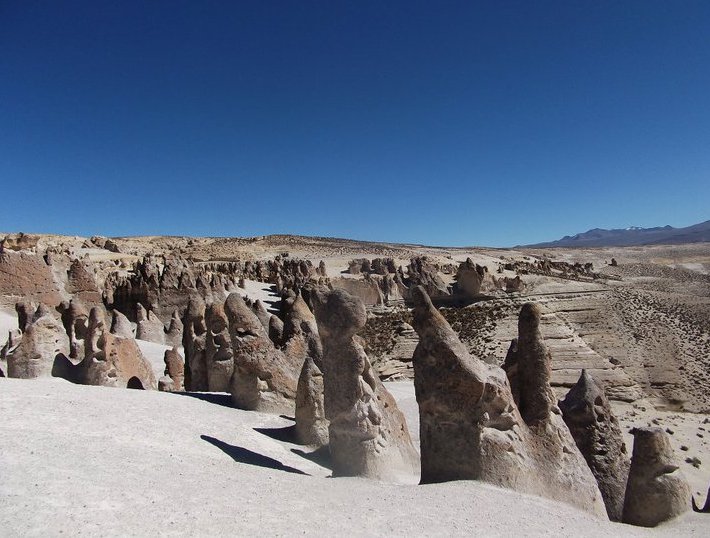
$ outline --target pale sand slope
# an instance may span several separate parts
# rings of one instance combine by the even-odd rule
[[[710,535],[710,517],[691,513],[658,529],[648,530],[604,522],[567,506],[470,481],[425,486],[385,484],[361,479],[330,479],[328,470],[292,452],[300,448],[257,432],[254,428],[286,428],[293,422],[277,416],[242,411],[184,395],[71,385],[58,379],[40,380],[0,379],[0,440],[0,533],[4,536],[31,535],[140,535],[163,534],[213,535],[471,535],[567,535],[571,536]]]
[[[0,309],[0,348],[6,343],[8,339],[8,335],[9,331],[14,330],[18,328],[17,316],[15,312],[7,312]]]

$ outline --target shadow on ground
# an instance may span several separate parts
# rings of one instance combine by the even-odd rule
[[[214,393],[192,392],[173,392],[170,394],[173,394],[195,398],[203,401],[231,408],[237,408],[231,398],[230,394],[224,393]]]
[[[218,448],[237,462],[291,473],[310,476],[308,474],[298,469],[283,464],[275,459],[252,451],[245,448],[229,444],[213,437],[205,435],[200,435],[202,439]]]
[[[296,444],[298,444],[295,425],[278,428],[252,428],[257,432],[267,436],[275,440]]]

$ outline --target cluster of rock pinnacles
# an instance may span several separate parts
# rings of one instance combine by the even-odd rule
[[[420,285],[412,289],[414,327],[420,338],[413,357],[416,395],[420,417],[420,457],[412,443],[404,415],[373,369],[357,333],[364,328],[368,316],[362,301],[342,290],[313,285],[284,293],[281,316],[271,315],[260,301],[252,302],[235,293],[209,305],[197,294],[191,296],[182,320],[176,312],[168,328],[138,304],[136,335],[175,346],[165,352],[165,376],[156,381],[150,365],[138,349],[129,320],[114,310],[110,331],[102,307],[87,309],[77,300],[59,306],[60,320],[45,306],[17,305],[19,328],[0,353],[10,377],[32,378],[52,375],[91,385],[155,388],[166,391],[229,391],[235,405],[243,409],[295,415],[297,440],[304,445],[329,448],[334,476],[359,476],[382,480],[404,481],[421,471],[421,484],[459,480],[475,480],[571,504],[586,511],[635,525],[654,526],[690,509],[691,489],[678,471],[667,434],[659,428],[636,428],[633,454],[629,462],[619,426],[601,386],[585,371],[563,400],[556,402],[550,387],[550,354],[540,332],[541,311],[535,304],[525,304],[520,311],[518,334],[501,369],[472,356]],[[187,361],[177,351],[182,344]]]

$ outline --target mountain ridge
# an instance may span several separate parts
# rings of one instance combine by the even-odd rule
[[[684,244],[710,241],[710,219],[697,224],[680,228],[675,228],[669,225],[649,228],[630,227],[625,229],[612,229],[594,228],[578,234],[565,236],[558,240],[524,245],[519,245],[513,248],[525,247],[531,248],[580,247],[642,246],[647,245],[670,244]]]

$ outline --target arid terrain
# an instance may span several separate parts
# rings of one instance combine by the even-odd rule
[[[210,307],[234,292],[245,298],[276,345],[288,358],[289,346],[277,328],[293,289],[309,303],[309,286],[346,290],[367,307],[367,321],[357,334],[373,368],[403,411],[415,448],[419,449],[419,416],[415,397],[413,355],[419,341],[412,310],[414,288],[423,288],[469,352],[489,365],[503,366],[519,331],[518,316],[524,303],[535,303],[542,311],[540,329],[552,357],[550,384],[556,398],[562,399],[584,370],[600,382],[618,420],[630,456],[635,427],[658,426],[667,432],[681,470],[699,504],[705,501],[710,475],[710,243],[577,249],[561,248],[538,249],[448,248],[291,236],[242,238],[136,237],[120,238],[0,234],[0,348],[0,371],[8,377],[8,360],[20,341],[17,303],[45,304],[58,317],[68,315],[70,300],[106,317],[106,328],[123,320],[152,371],[139,381],[143,389],[165,385],[163,354],[173,347],[187,359],[185,378],[196,384],[196,369],[190,374],[189,312],[196,292],[208,306],[207,334],[219,333],[210,324],[225,313],[208,314]],[[167,394],[78,386],[70,374],[41,379],[0,379],[0,409],[3,414],[0,493],[0,524],[10,535],[75,533],[100,534],[253,534],[326,534],[349,529],[354,534],[512,534],[520,524],[531,534],[597,535],[644,534],[644,529],[601,522],[566,505],[491,486],[461,481],[423,486],[395,485],[355,478],[325,479],[332,473],[318,452],[299,448],[292,437],[293,415],[236,409],[222,385],[194,386]],[[690,513],[655,530],[664,534],[707,535],[710,515]],[[69,347],[81,351],[67,359],[69,373],[80,367],[87,340],[69,331]],[[215,337],[216,354],[226,347]]]

